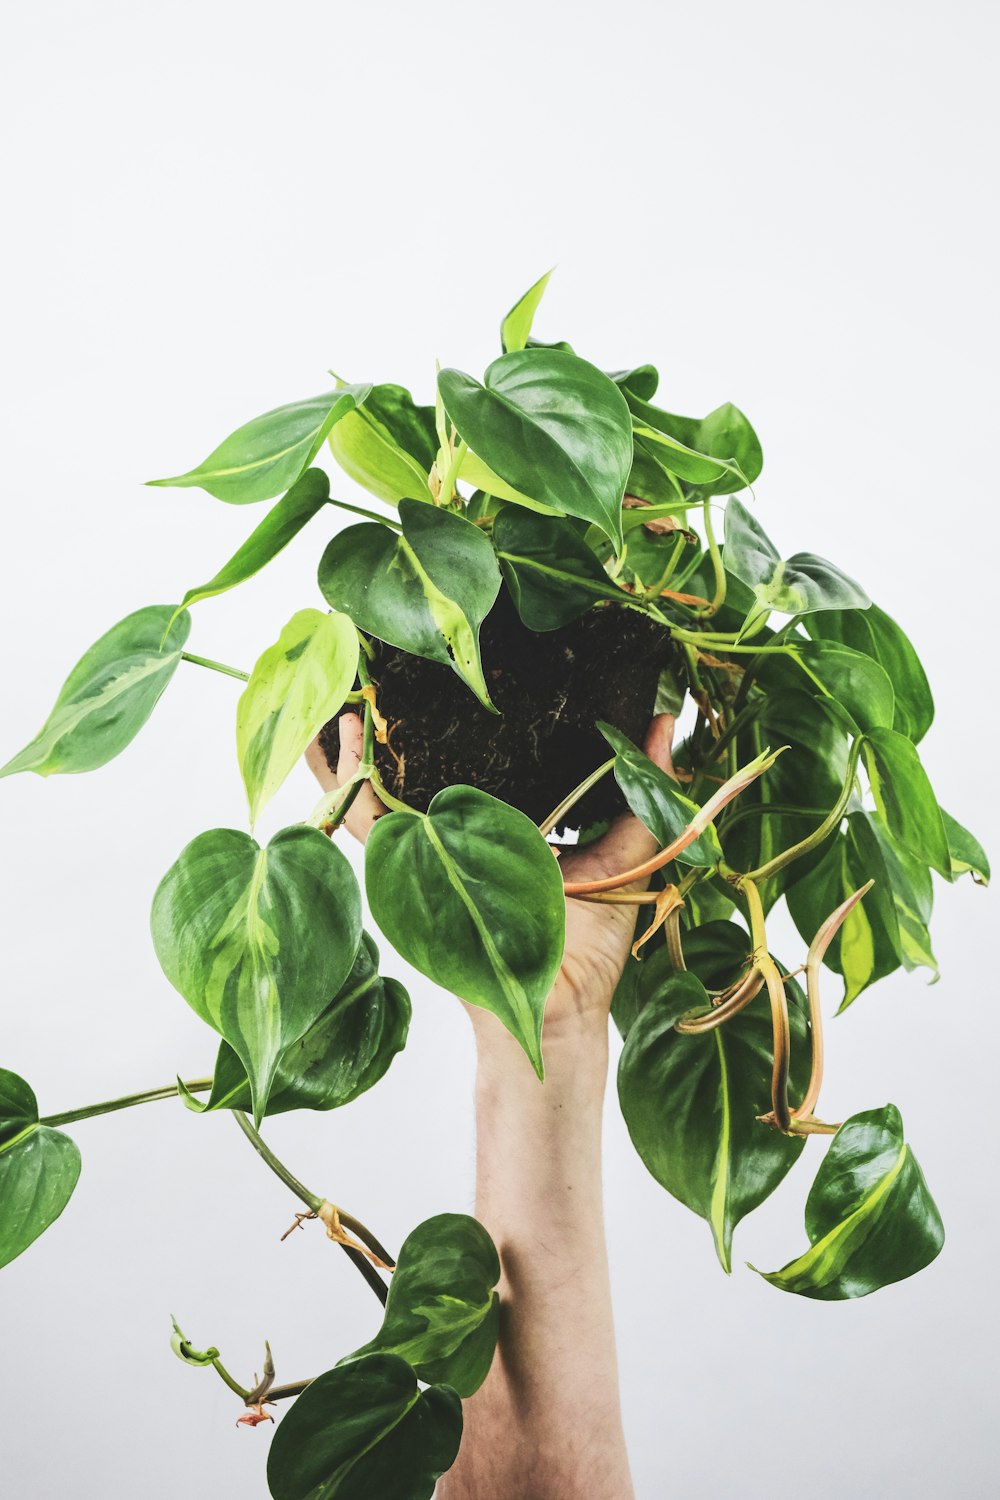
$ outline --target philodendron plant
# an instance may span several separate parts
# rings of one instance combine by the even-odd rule
[[[76,773],[102,766],[130,745],[183,661],[245,682],[236,706],[237,762],[247,793],[250,828],[205,830],[184,847],[152,896],[152,941],[167,979],[220,1039],[212,1075],[44,1117],[24,1079],[0,1070],[0,1265],[17,1256],[60,1215],[76,1185],[81,1158],[64,1125],[147,1100],[173,1097],[195,1112],[227,1110],[260,1155],[353,1261],[385,1306],[376,1337],[310,1381],[279,1385],[269,1348],[260,1380],[245,1386],[175,1326],[173,1348],[188,1365],[212,1365],[247,1407],[240,1422],[265,1421],[269,1404],[296,1397],[271,1446],[267,1476],[275,1500],[326,1494],[428,1496],[459,1450],[463,1401],[484,1381],[497,1343],[499,1259],[486,1231],[467,1215],[440,1215],[414,1228],[395,1259],[361,1221],[297,1180],[259,1134],[271,1114],[342,1107],[379,1081],[406,1040],[411,1002],[399,981],[382,975],[352,869],[332,839],[366,781],[390,811],[376,822],[364,854],[370,917],[405,960],[446,990],[493,1012],[519,1041],[544,1087],[543,1009],[563,956],[565,899],[634,905],[637,937],[612,1010],[623,1039],[618,1096],[635,1147],[655,1180],[708,1223],[721,1266],[730,1270],[734,1227],[782,1183],[812,1135],[831,1135],[806,1204],[806,1249],[763,1277],[777,1289],[824,1301],[860,1297],[921,1270],[940,1252],[944,1229],[894,1106],[869,1103],[841,1124],[823,1116],[821,974],[829,969],[842,986],[841,1011],[896,968],[936,970],[929,932],[933,875],[988,881],[987,859],[975,839],[939,806],[916,748],[933,720],[932,694],[908,637],[852,577],[815,554],[781,552],[759,523],[753,491],[763,460],[751,423],[729,403],[696,420],[656,405],[658,374],[649,364],[606,374],[564,342],[544,344],[530,334],[545,277],[502,320],[502,352],[481,378],[441,368],[433,404],[420,405],[398,384],[346,384],[248,421],[191,471],[155,484],[198,487],[227,504],[273,503],[233,557],[177,604],[145,606],[110,628],[73,667],[42,730],[0,772]],[[317,582],[247,673],[186,651],[194,608],[252,578],[307,525],[323,530]],[[336,767],[339,713],[352,705],[365,721],[359,768],[307,816],[260,845],[252,830],[268,802],[315,738]],[[639,867],[564,885],[552,837],[567,828],[585,842],[626,806],[651,830],[660,851]],[[679,712],[690,698],[693,724],[668,776],[637,747],[653,711]],[[772,955],[765,924],[782,897],[807,950],[801,969]],[[378,512],[335,497],[319,460],[323,449],[381,505]]]

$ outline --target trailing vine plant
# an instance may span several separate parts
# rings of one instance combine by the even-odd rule
[[[826,1301],[863,1296],[925,1268],[943,1246],[942,1223],[893,1105],[863,1108],[841,1124],[822,1111],[822,970],[839,977],[842,1010],[896,968],[936,970],[929,932],[932,876],[988,882],[987,859],[975,839],[939,806],[916,748],[933,720],[932,694],[911,641],[850,576],[813,553],[783,554],[759,524],[752,492],[763,458],[751,423],[729,403],[696,420],[654,405],[659,376],[650,364],[605,374],[564,343],[544,344],[530,334],[546,276],[502,320],[502,352],[480,379],[442,368],[434,405],[418,406],[400,385],[351,384],[271,411],[236,430],[193,470],[155,484],[198,487],[230,505],[277,501],[220,571],[172,605],[143,607],[112,627],[73,667],[43,728],[0,772],[79,773],[102,766],[129,746],[183,662],[241,681],[235,733],[251,828],[204,831],[182,850],[152,897],[152,941],[166,977],[221,1040],[207,1076],[43,1117],[28,1082],[0,1070],[0,1265],[13,1260],[59,1217],[76,1185],[81,1155],[65,1127],[99,1114],[170,1097],[201,1113],[223,1110],[301,1206],[295,1223],[318,1219],[385,1306],[374,1338],[313,1380],[279,1384],[269,1347],[260,1377],[245,1385],[174,1325],[173,1350],[189,1365],[214,1367],[254,1426],[294,1397],[269,1449],[268,1482],[277,1500],[340,1492],[426,1497],[459,1451],[462,1402],[485,1380],[497,1342],[499,1258],[486,1230],[465,1214],[442,1214],[414,1228],[396,1258],[354,1214],[296,1179],[259,1133],[277,1112],[342,1107],[380,1080],[406,1039],[411,1004],[400,982],[381,974],[352,869],[332,839],[365,781],[388,808],[366,843],[365,874],[370,915],[397,952],[441,987],[498,1015],[543,1079],[542,1011],[563,955],[565,899],[635,905],[637,940],[612,1009],[624,1042],[617,1085],[634,1147],[657,1182],[706,1221],[726,1272],[736,1224],[779,1186],[812,1135],[832,1136],[806,1203],[806,1249],[763,1277],[776,1289]],[[442,785],[425,807],[406,800],[406,778],[381,680],[386,655],[429,662],[437,683],[456,673],[478,725],[493,723],[493,667],[482,659],[480,632],[505,609],[540,654],[584,618],[644,630],[659,710],[698,709],[693,732],[675,751],[676,781],[652,763],[618,724],[600,722],[603,748],[541,821],[475,784]],[[348,515],[319,558],[319,600],[294,614],[248,672],[187,651],[193,608],[249,580],[310,522]],[[603,779],[655,836],[660,851],[640,867],[564,886],[550,833],[562,824],[590,837],[581,809]],[[364,750],[356,773],[300,822],[258,844],[255,822],[310,743],[348,705],[364,714]],[[794,973],[769,951],[767,917],[782,897],[808,952]],[[323,448],[384,507],[378,512],[335,498],[317,461]]]

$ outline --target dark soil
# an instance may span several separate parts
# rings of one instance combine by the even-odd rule
[[[567,627],[538,635],[523,626],[504,588],[480,632],[485,679],[500,716],[488,713],[451,669],[382,644],[370,669],[380,711],[389,725],[389,746],[377,747],[377,766],[388,790],[422,811],[443,787],[458,783],[476,786],[524,811],[534,822],[541,822],[563,798],[612,753],[594,723],[604,719],[641,744],[653,710],[660,671],[673,660],[674,648],[666,632],[639,613],[601,604]],[[625,804],[609,773],[571,811],[568,827],[584,827],[617,814]],[[319,738],[329,764],[336,769],[339,749],[338,721],[330,720]]]

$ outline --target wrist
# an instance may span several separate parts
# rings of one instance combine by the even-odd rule
[[[569,1088],[582,1098],[590,1096],[599,1101],[603,1098],[608,1068],[608,1018],[606,1013],[558,1014],[546,1017],[542,1035],[542,1050],[545,1078],[540,1081],[520,1044],[494,1015],[470,1005],[469,1012],[477,1047],[477,1089],[516,1088],[529,1094],[537,1091],[550,1097]]]

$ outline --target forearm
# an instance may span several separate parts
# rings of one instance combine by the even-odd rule
[[[501,1334],[494,1366],[481,1391],[465,1404],[465,1436],[457,1465],[440,1487],[445,1500],[629,1500],[632,1490],[622,1432],[601,1192],[601,1117],[607,1070],[607,1020],[597,1015],[545,1039],[546,1082],[540,1084],[516,1043],[489,1017],[477,1018],[479,1061],[476,1091],[477,1131],[477,1216],[494,1237],[501,1257]]]

